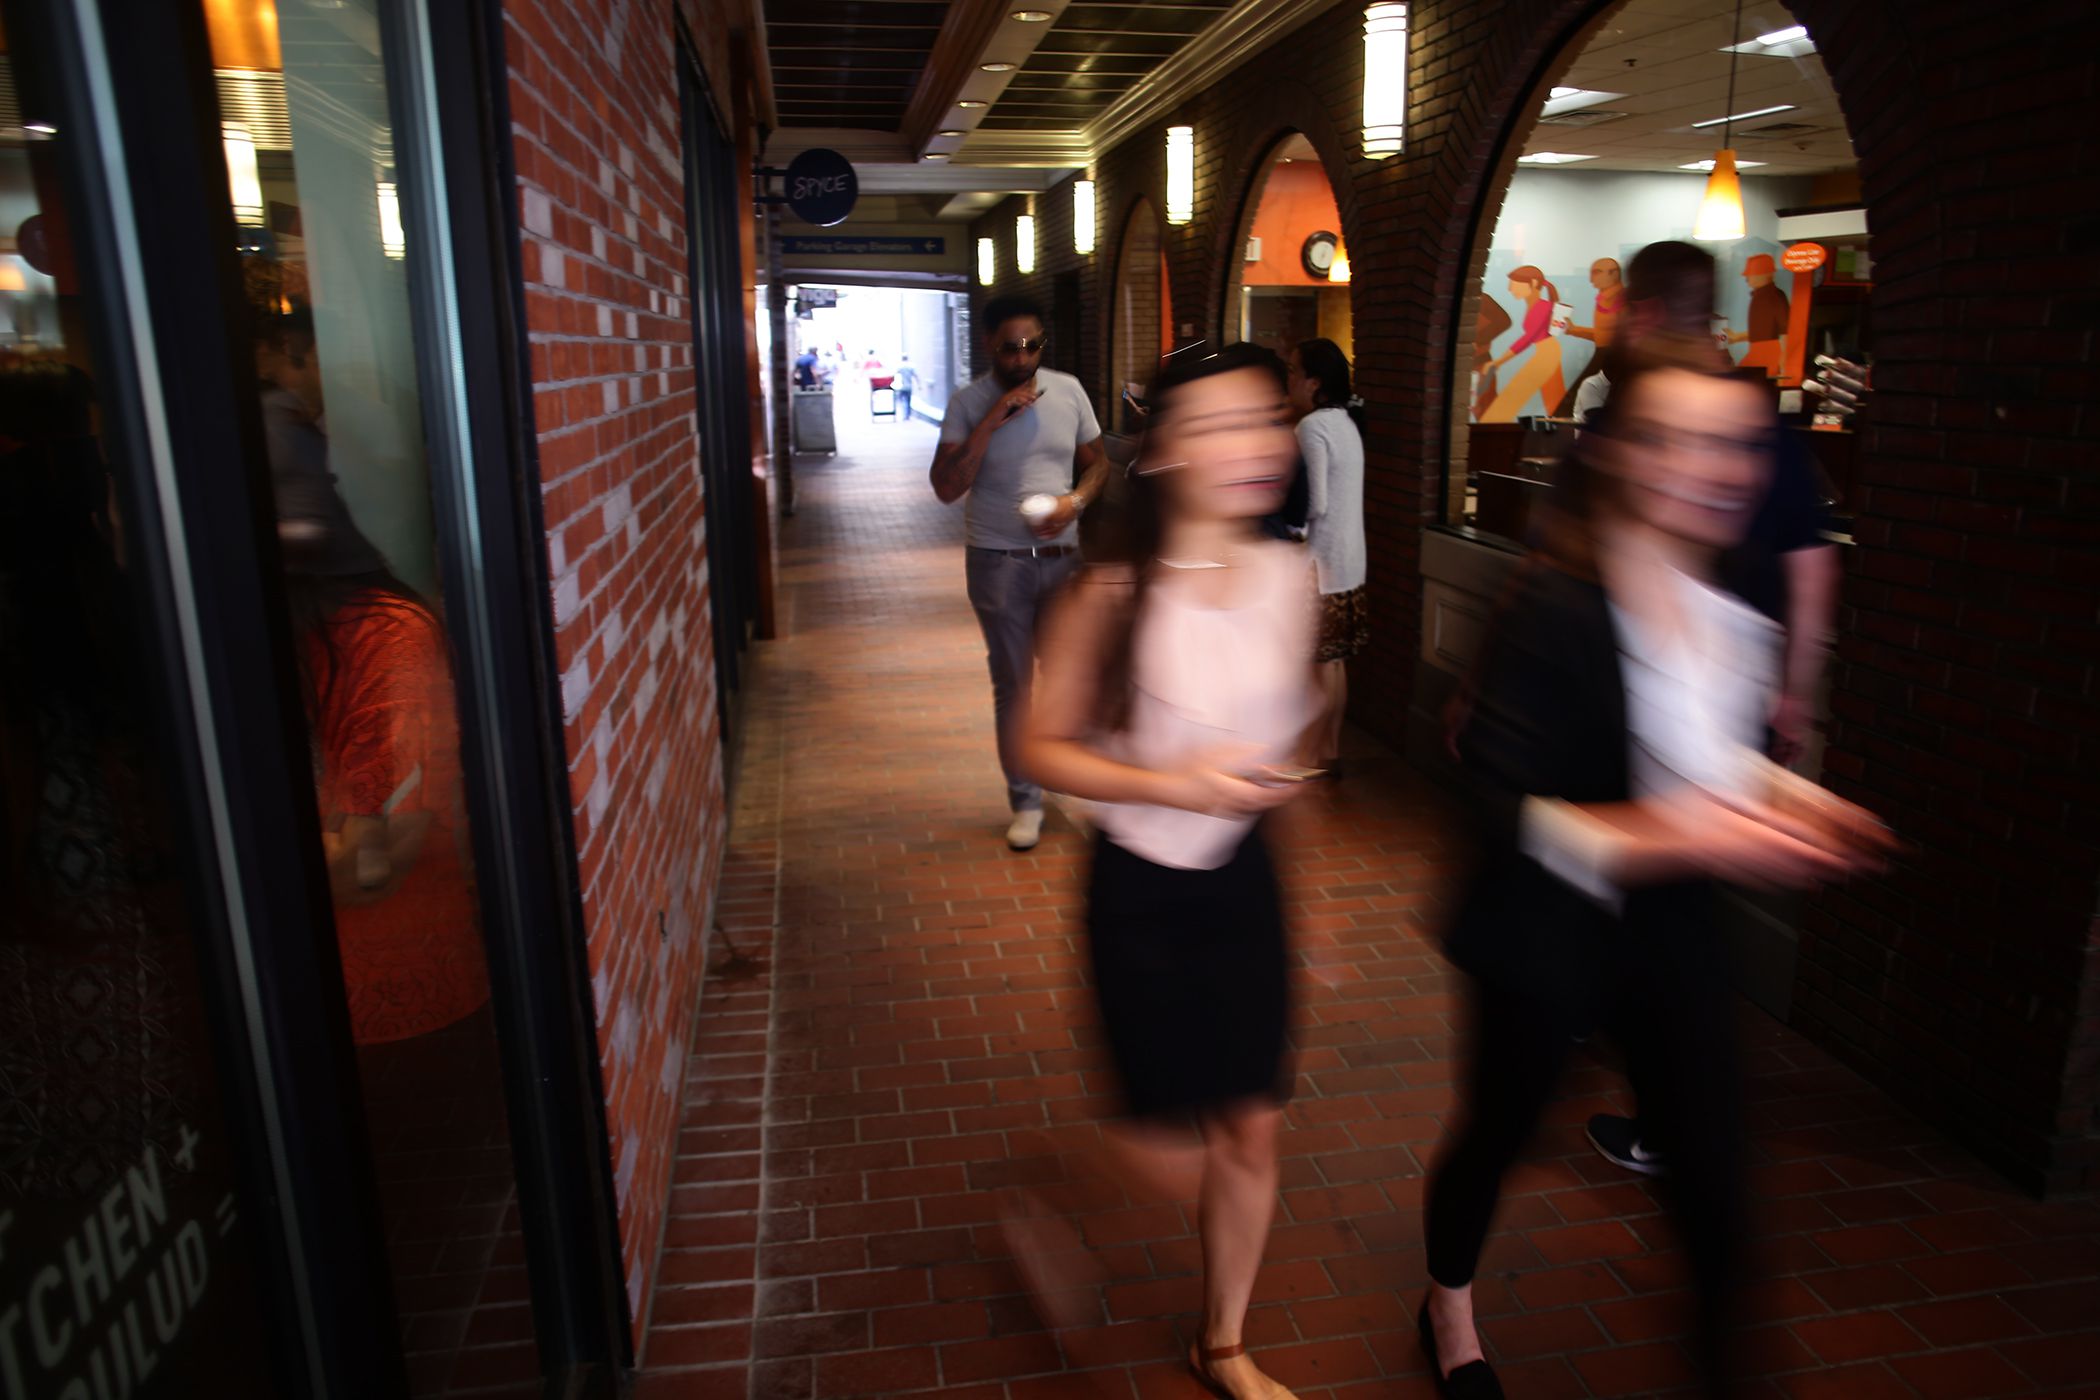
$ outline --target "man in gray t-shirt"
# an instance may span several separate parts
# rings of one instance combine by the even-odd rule
[[[1077,378],[1040,366],[1047,339],[1039,306],[1022,297],[1004,297],[989,302],[980,318],[993,371],[953,396],[944,412],[941,441],[929,476],[943,504],[965,499],[967,591],[985,637],[993,686],[999,750],[1014,815],[1006,836],[1012,849],[1026,850],[1038,843],[1042,819],[1042,790],[1017,769],[1017,728],[1025,716],[1033,677],[1035,628],[1042,606],[1078,565],[1076,519],[1104,488],[1108,468],[1094,411]],[[1048,498],[1051,507],[1037,518],[1023,517],[1021,505],[1036,495]]]

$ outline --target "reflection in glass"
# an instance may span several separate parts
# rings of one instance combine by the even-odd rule
[[[343,0],[206,0],[223,119],[252,133],[262,214],[241,236],[241,256],[254,326],[256,376],[326,863],[413,1392],[420,1396],[536,1386],[537,1375],[470,849],[447,640],[438,585],[408,278],[417,250],[406,235],[388,105],[390,75],[372,10]]]
[[[62,162],[92,162],[50,116],[49,69],[19,47],[21,31],[0,4],[0,28],[15,44],[0,60],[10,110],[0,129],[0,295],[0,1394],[32,1400],[74,1396],[265,1396],[267,1354],[212,1058],[169,776],[154,728],[156,699],[126,563],[125,526],[101,433],[98,366],[83,333],[90,299],[115,296],[80,266],[61,184]]]

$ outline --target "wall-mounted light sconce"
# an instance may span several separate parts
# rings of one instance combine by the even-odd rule
[[[1403,149],[1407,93],[1408,5],[1384,0],[1366,6],[1364,21],[1364,48],[1362,152],[1368,158],[1377,159],[1400,153]]]
[[[1188,224],[1193,217],[1194,169],[1193,128],[1185,125],[1168,127],[1166,134],[1166,187],[1165,192],[1166,220],[1170,225]]]
[[[1074,250],[1081,255],[1091,255],[1095,249],[1096,234],[1095,211],[1096,186],[1093,180],[1082,179],[1075,182],[1073,188]]]
[[[977,240],[977,274],[980,285],[989,286],[994,282],[996,274],[996,251],[994,238],[982,237]]]
[[[1032,215],[1021,215],[1016,217],[1015,237],[1017,270],[1024,275],[1032,274],[1035,269],[1035,221]]]
[[[1327,279],[1330,284],[1348,284],[1351,280],[1351,271],[1345,244],[1337,243],[1333,257],[1328,270]]]
[[[264,223],[264,203],[253,136],[244,124],[226,121],[222,126],[222,142],[228,173],[232,210],[237,224],[260,228]]]
[[[389,259],[400,260],[405,258],[405,235],[402,222],[397,183],[382,179],[377,182],[377,202],[382,250]]]

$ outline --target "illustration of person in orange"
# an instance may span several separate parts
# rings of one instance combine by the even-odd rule
[[[1562,377],[1562,350],[1551,325],[1559,300],[1557,290],[1538,267],[1525,264],[1509,274],[1509,295],[1525,304],[1522,333],[1507,351],[1488,365],[1488,373],[1498,370],[1529,349],[1530,353],[1523,366],[1498,393],[1480,422],[1513,422],[1532,396],[1542,394],[1549,411],[1561,401],[1566,387]]]
[[[1748,343],[1749,349],[1739,363],[1742,368],[1761,368],[1771,377],[1779,377],[1785,364],[1784,343],[1790,308],[1788,297],[1775,284],[1775,261],[1769,254],[1753,254],[1744,263],[1743,277],[1751,290],[1747,331],[1729,331],[1729,344]]]
[[[1479,421],[1493,402],[1496,395],[1496,377],[1491,367],[1493,357],[1492,342],[1514,324],[1508,312],[1484,290],[1480,296],[1473,337],[1472,371],[1474,379],[1472,414],[1474,421]]]
[[[1570,416],[1577,393],[1584,382],[1600,370],[1605,351],[1612,342],[1617,322],[1624,308],[1625,292],[1621,265],[1616,258],[1600,257],[1593,262],[1589,271],[1589,280],[1596,293],[1592,325],[1569,324],[1567,335],[1592,342],[1597,348],[1576,380],[1568,386],[1567,393],[1554,410],[1555,417]]]

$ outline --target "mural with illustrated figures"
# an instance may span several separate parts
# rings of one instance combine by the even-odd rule
[[[1529,416],[1568,417],[1581,382],[1597,371],[1599,353],[1610,345],[1626,303],[1622,269],[1640,248],[1660,239],[1688,239],[1705,177],[1628,172],[1517,172],[1492,238],[1472,344],[1471,421],[1504,424]],[[1779,271],[1776,211],[1806,197],[1806,180],[1744,181],[1748,236],[1730,243],[1706,245],[1718,260],[1715,333],[1741,365],[1763,367],[1777,379],[1788,364],[1789,276]]]

